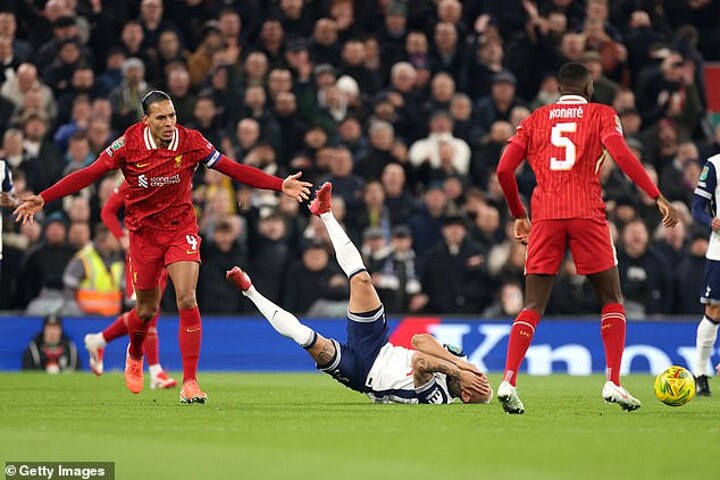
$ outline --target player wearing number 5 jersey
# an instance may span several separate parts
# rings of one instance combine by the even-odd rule
[[[665,227],[673,227],[677,222],[677,214],[650,179],[639,162],[627,148],[618,116],[611,107],[588,102],[593,92],[592,78],[586,67],[577,63],[568,63],[559,70],[559,88],[561,96],[557,103],[540,108],[522,122],[503,153],[497,169],[497,175],[515,221],[514,234],[517,240],[528,245],[526,265],[526,298],[524,308],[514,321],[510,335],[503,381],[498,389],[498,397],[507,413],[524,413],[524,407],[515,388],[518,369],[530,344],[537,325],[546,307],[555,276],[569,246],[579,274],[587,275],[595,289],[602,307],[601,332],[606,358],[606,382],[602,391],[605,401],[619,404],[624,410],[636,410],[641,404],[620,385],[620,365],[625,342],[626,321],[614,247],[606,217],[599,176],[600,167],[608,152],[619,167],[652,198],[656,200]],[[532,225],[519,198],[514,171],[526,157],[538,182],[531,199]]]
[[[204,164],[250,186],[281,191],[299,201],[309,198],[309,183],[300,181],[300,173],[282,179],[268,175],[258,169],[239,164],[225,157],[197,131],[177,125],[175,111],[171,98],[163,91],[151,91],[142,100],[144,114],[141,122],[132,126],[105,150],[93,164],[66,177],[40,194],[27,197],[15,212],[18,221],[31,221],[44,204],[85,188],[111,170],[121,169],[129,186],[125,199],[125,224],[129,232],[129,265],[138,303],[128,316],[130,343],[126,359],[125,382],[130,391],[137,394],[143,389],[143,343],[148,332],[149,323],[158,311],[160,298],[160,277],[165,267],[174,285],[180,319],[179,338],[184,374],[180,397],[182,403],[204,403],[207,396],[198,386],[196,379],[202,328],[195,294],[200,262],[198,227],[192,203],[192,175],[200,163]]]

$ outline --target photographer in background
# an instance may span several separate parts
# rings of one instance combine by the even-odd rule
[[[22,370],[44,370],[51,374],[68,371],[75,371],[78,367],[78,362],[76,346],[72,340],[63,334],[63,327],[59,318],[53,314],[44,319],[42,330],[29,344],[23,355]]]

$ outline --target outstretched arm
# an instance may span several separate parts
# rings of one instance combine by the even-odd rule
[[[298,180],[302,173],[299,172],[284,179],[267,174],[258,168],[238,163],[218,153],[219,157],[216,161],[209,160],[207,163],[208,167],[215,169],[239,182],[243,183],[255,188],[268,189],[282,192],[300,201],[309,199],[311,183]]]
[[[16,216],[16,222],[22,221],[23,225],[28,221],[32,224],[34,215],[40,211],[44,205],[72,193],[79,191],[98,180],[106,173],[113,169],[113,166],[104,160],[102,157],[90,165],[67,176],[38,195],[31,195],[22,199],[22,203],[18,206],[14,212]]]

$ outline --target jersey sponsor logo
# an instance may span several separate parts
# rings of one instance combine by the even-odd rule
[[[583,107],[573,107],[571,108],[557,108],[549,110],[549,119],[552,120],[552,119],[583,118],[584,112]]]
[[[704,181],[707,179],[709,172],[709,168],[706,164],[703,169],[699,178],[700,181]]]
[[[146,175],[142,174],[138,176],[138,185],[143,188],[148,188],[149,186],[148,180]]]
[[[135,164],[136,168],[141,169],[146,167],[150,165],[150,162],[140,163],[142,162],[138,162]]]
[[[183,154],[181,154],[174,157],[174,163],[175,161],[174,167],[177,169],[181,168],[182,164],[182,160]]]
[[[198,328],[186,328],[186,332],[188,333],[192,333],[197,332],[201,330],[201,327],[196,327]]]
[[[169,176],[150,177],[150,186],[155,187],[165,186],[168,185],[179,184],[181,180],[180,178],[180,174],[177,174]]]
[[[185,254],[191,255],[197,253],[197,251],[193,250],[186,250]]]

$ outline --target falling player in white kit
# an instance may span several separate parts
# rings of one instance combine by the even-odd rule
[[[718,203],[720,199],[720,155],[714,155],[707,160],[699,178],[692,205],[692,214],[695,221],[712,229],[710,240],[706,256],[704,278],[701,293],[700,302],[706,305],[704,315],[697,327],[696,348],[697,355],[693,371],[696,383],[696,392],[698,396],[707,396],[711,394],[709,383],[711,375],[709,365],[720,324],[720,219],[717,212]],[[720,374],[720,364],[717,370]]]
[[[335,218],[331,210],[332,184],[326,183],[318,190],[316,198],[310,206],[311,212],[321,218],[327,229],[335,251],[337,261],[350,281],[350,296],[347,318],[348,341],[342,345],[334,339],[327,339],[299,322],[295,316],[279,307],[263,296],[253,287],[249,276],[237,266],[227,272],[227,278],[239,288],[256,306],[278,333],[292,339],[305,349],[316,362],[317,368],[327,373],[345,386],[368,395],[375,403],[414,403],[447,404],[459,398],[465,403],[489,403],[494,394],[486,376],[474,365],[467,362],[462,353],[453,348],[441,345],[430,334],[416,335],[412,341],[414,350],[388,344],[389,335],[383,307],[357,249]]]

